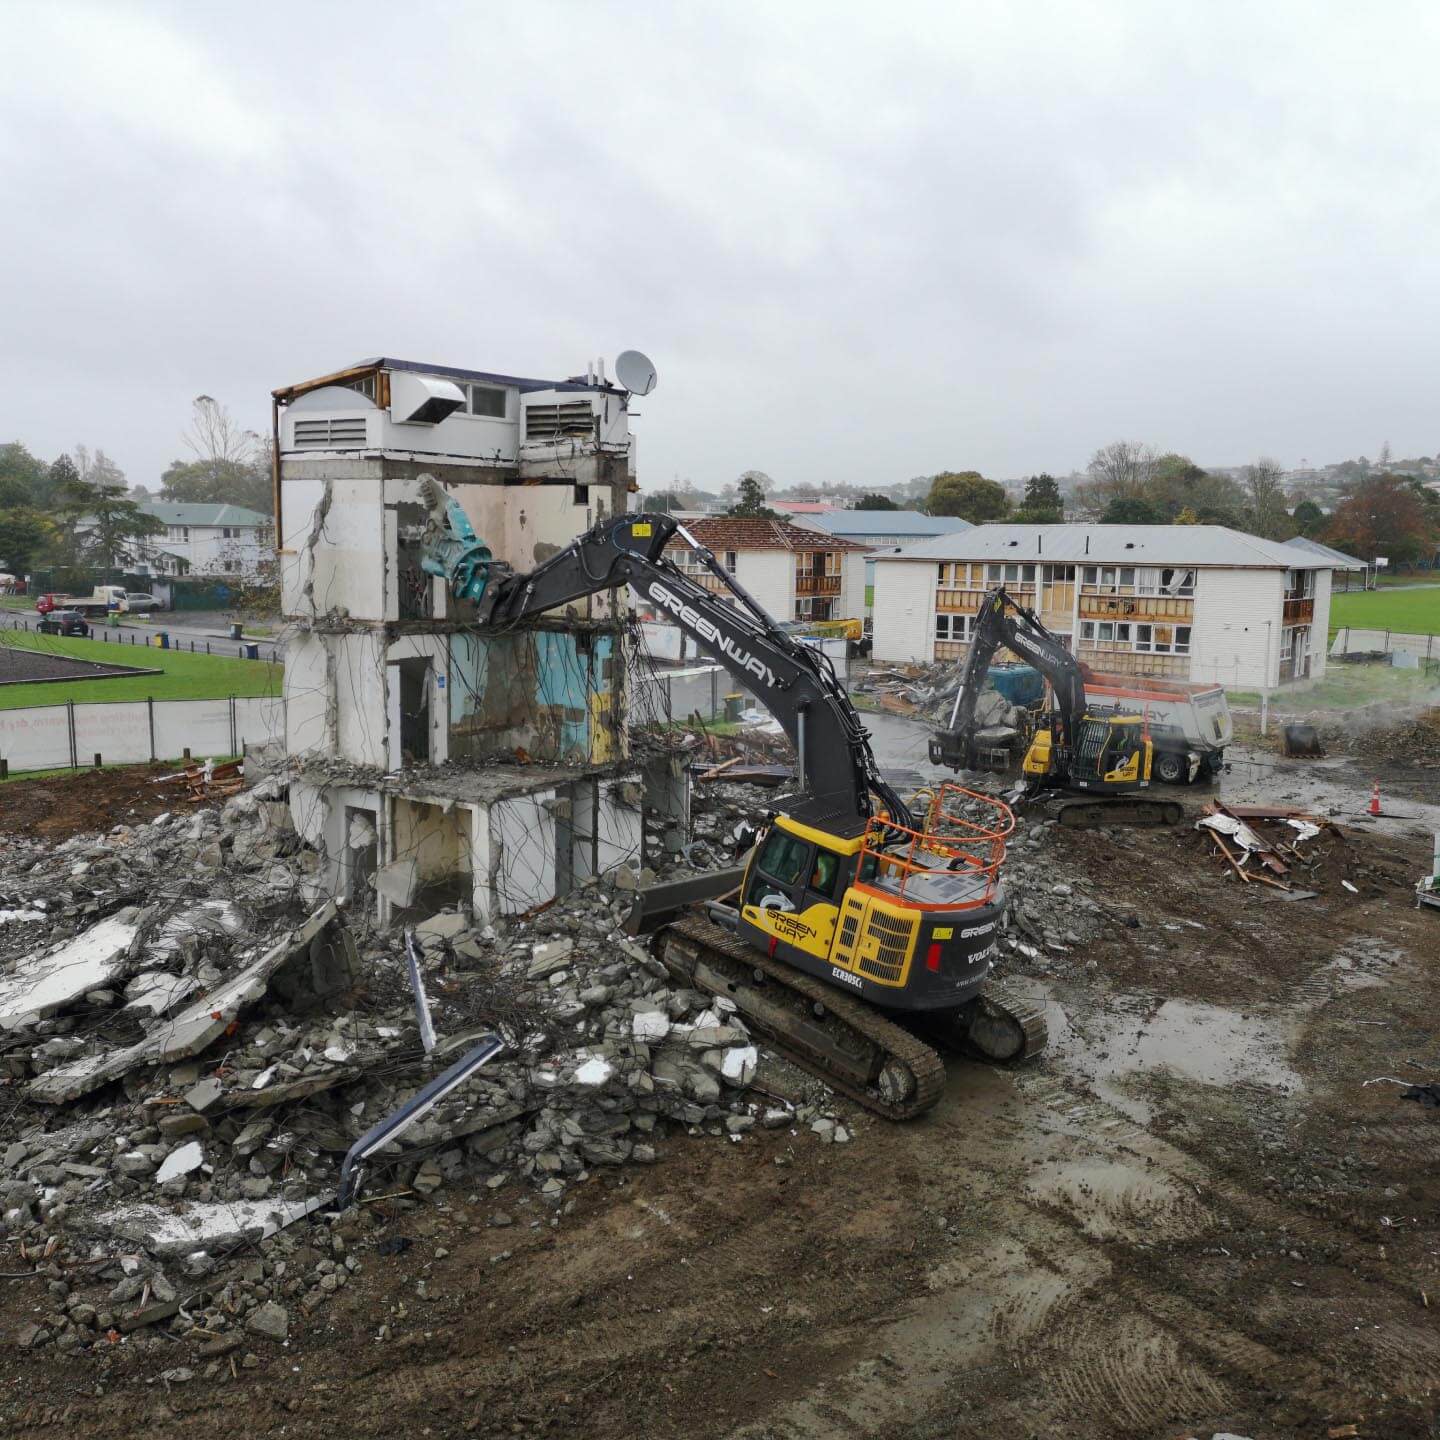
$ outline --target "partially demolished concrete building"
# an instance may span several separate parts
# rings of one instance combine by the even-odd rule
[[[286,745],[293,816],[299,833],[322,852],[330,886],[390,922],[452,902],[469,903],[480,917],[524,913],[592,876],[641,859],[643,796],[627,752],[624,630],[628,596],[610,592],[498,634],[481,632],[445,582],[420,568],[429,510],[424,476],[455,498],[496,558],[524,572],[550,556],[603,515],[626,510],[635,472],[627,393],[604,380],[603,369],[559,382],[379,358],[274,391],[275,507],[283,608],[290,632],[285,653]]]

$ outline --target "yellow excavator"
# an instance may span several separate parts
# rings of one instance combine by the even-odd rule
[[[999,880],[1014,815],[1002,801],[948,784],[933,793],[918,816],[881,776],[861,720],[826,656],[787,633],[683,525],[662,513],[607,517],[530,573],[517,575],[493,558],[457,503],[430,480],[431,519],[422,565],[470,606],[481,633],[558,609],[587,595],[628,584],[646,605],[684,629],[773,713],[795,747],[804,794],[767,816],[745,866],[647,890],[633,917],[633,932],[651,935],[654,953],[680,982],[728,1002],[790,1057],[879,1114],[898,1120],[920,1114],[939,1099],[945,1079],[939,1048],[957,1048],[997,1063],[1022,1059],[1044,1048],[1043,1009],[997,989],[990,980],[1005,908]],[[729,600],[701,586],[664,553],[680,540],[729,595]]]
[[[1027,797],[1056,790],[1086,797],[1062,801],[1058,817],[1063,825],[1167,825],[1179,823],[1185,813],[1177,801],[1140,795],[1150,785],[1154,748],[1144,714],[1091,714],[1087,706],[1084,666],[1034,613],[1008,596],[1002,584],[986,594],[972,624],[972,637],[948,729],[935,732],[929,743],[930,762],[960,770],[976,766],[975,708],[990,664],[1002,645],[1030,662],[1049,682],[1049,706],[1023,758],[1022,771]]]

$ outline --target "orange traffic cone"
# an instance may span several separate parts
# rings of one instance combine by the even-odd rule
[[[1383,812],[1381,808],[1379,786],[1377,779],[1373,784],[1372,789],[1372,793],[1368,809],[1368,813],[1373,816],[1381,816]]]

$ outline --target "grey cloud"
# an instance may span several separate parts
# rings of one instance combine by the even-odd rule
[[[1433,18],[1420,7],[1342,16],[1300,5],[1151,7],[727,5],[380,6],[0,5],[15,57],[0,85],[0,179],[5,205],[1,431],[48,455],[79,442],[106,447],[138,482],[152,482],[178,447],[190,397],[203,389],[261,428],[271,387],[378,351],[545,375],[578,369],[589,356],[639,344],[660,362],[662,386],[643,408],[642,479],[655,485],[678,473],[718,487],[752,464],[785,481],[887,482],[950,465],[1003,474],[1070,467],[1117,434],[1142,436],[1222,464],[1264,453],[1318,459],[1378,448],[1433,452],[1428,383],[1436,306]]]

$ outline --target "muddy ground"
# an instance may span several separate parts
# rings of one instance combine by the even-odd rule
[[[282,1348],[257,1339],[207,1371],[194,1340],[128,1338],[91,1357],[19,1353],[8,1339],[44,1305],[43,1281],[0,1279],[0,1434],[147,1437],[470,1435],[761,1437],[1208,1437],[1218,1430],[1268,1440],[1347,1434],[1409,1440],[1440,1433],[1440,1111],[1400,1099],[1400,1084],[1440,1079],[1440,915],[1415,910],[1411,888],[1429,853],[1427,826],[1440,822],[1434,775],[1380,768],[1387,817],[1361,821],[1374,761],[1305,765],[1238,750],[1226,794],[1332,808],[1344,834],[1316,864],[1316,899],[1293,903],[1233,879],[1193,831],[1056,833],[1048,850],[1055,878],[1103,907],[1102,938],[1009,974],[1047,1002],[1054,1044],[1042,1060],[1012,1072],[952,1061],[946,1098],[924,1120],[898,1127],[853,1114],[850,1145],[822,1146],[809,1132],[756,1131],[736,1141],[671,1136],[655,1168],[596,1173],[558,1217],[521,1189],[374,1203],[345,1242],[364,1261],[360,1274]],[[161,1370],[192,1367],[190,1382],[166,1387]],[[380,1255],[376,1240],[412,1240],[403,1253]],[[0,1250],[0,1270],[26,1268]]]
[[[15,779],[0,785],[0,837],[11,835],[58,842],[76,835],[108,830],[117,825],[139,823],[180,807],[193,808],[183,797],[174,766],[159,764],[82,770],[33,779]]]

